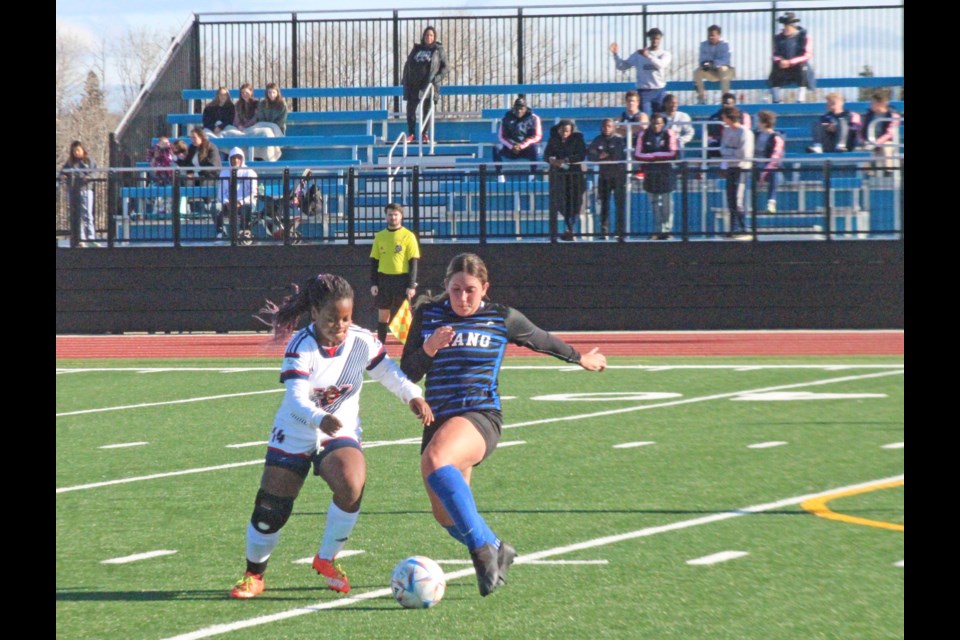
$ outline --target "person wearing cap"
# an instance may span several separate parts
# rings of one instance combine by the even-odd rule
[[[421,42],[415,45],[410,52],[404,65],[401,82],[407,107],[408,143],[416,142],[416,130],[418,105],[428,87],[433,86],[432,102],[424,106],[425,118],[434,108],[439,99],[439,85],[449,72],[443,45],[437,40],[435,27],[427,26],[422,33]],[[423,142],[428,142],[428,135],[423,133]]]
[[[536,164],[539,159],[539,152],[538,145],[542,139],[542,127],[540,118],[529,109],[523,97],[519,97],[514,101],[513,108],[502,117],[498,135],[500,145],[494,148],[493,159],[497,163],[496,170],[500,182],[504,181],[501,163],[505,161],[525,160],[530,162],[530,180],[535,179],[536,171]]]
[[[620,58],[618,54],[619,48],[615,41],[608,47],[614,57],[617,70],[625,71],[636,67],[636,83],[641,102],[640,109],[650,115],[662,110],[662,101],[666,88],[665,72],[671,63],[672,57],[671,53],[661,48],[663,33],[659,28],[652,28],[646,32],[646,36],[649,40],[649,46],[638,50],[625,59]]]
[[[805,101],[807,87],[812,91],[816,89],[814,72],[810,62],[813,50],[811,37],[804,28],[798,26],[800,19],[792,12],[787,12],[777,20],[782,26],[782,31],[775,36],[773,42],[772,68],[768,80],[773,103],[781,102],[781,87],[790,84],[799,85],[798,96],[799,103]]]
[[[694,70],[693,77],[698,97],[698,104],[705,104],[705,95],[704,80],[721,82],[721,90],[725,93],[730,93],[730,82],[735,76],[735,69],[731,65],[731,51],[729,43],[721,37],[721,27],[717,25],[711,25],[708,29],[708,38],[700,43],[698,61],[699,66]]]
[[[215,214],[216,238],[221,240],[224,236],[224,212],[230,210],[233,195],[237,206],[237,218],[241,229],[247,229],[257,202],[258,186],[258,177],[255,171],[245,165],[245,155],[241,147],[232,147],[229,152],[229,166],[221,169],[219,180],[219,196]],[[236,170],[236,193],[231,193],[231,173]]]

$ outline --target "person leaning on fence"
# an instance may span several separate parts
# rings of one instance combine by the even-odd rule
[[[435,27],[429,26],[424,29],[421,38],[421,42],[415,45],[409,54],[404,65],[401,81],[406,108],[408,132],[407,143],[416,142],[416,130],[418,106],[428,87],[433,86],[432,101],[424,106],[424,118],[434,110],[439,98],[439,90],[440,84],[449,72],[444,49],[442,43],[437,40]],[[423,142],[429,142],[428,133],[424,131]]]
[[[720,153],[724,161],[721,166],[726,183],[727,206],[730,220],[730,229],[726,235],[738,239],[748,239],[744,210],[747,177],[752,166],[750,159],[754,156],[754,133],[743,125],[739,109],[734,106],[724,107],[721,117],[724,123]]]
[[[811,125],[811,132],[814,143],[806,149],[810,153],[831,153],[852,151],[856,147],[862,122],[859,114],[845,109],[844,97],[840,93],[834,92],[826,95],[827,112]]]
[[[661,29],[653,28],[646,32],[646,36],[649,40],[649,46],[645,47],[634,52],[626,59],[620,58],[618,54],[619,48],[616,42],[610,44],[609,49],[614,57],[617,70],[624,71],[636,68],[636,86],[640,99],[640,109],[649,115],[662,110],[662,100],[666,86],[665,73],[671,62],[672,54],[660,47],[663,35]]]
[[[623,242],[623,222],[626,218],[626,140],[621,136],[616,134],[614,120],[608,117],[602,121],[600,134],[592,140],[587,150],[588,160],[601,163],[598,170],[597,197],[600,205],[601,225],[601,232],[606,240],[610,232],[610,196],[613,195],[617,216],[614,220],[614,233],[618,241]]]
[[[649,238],[656,240],[666,240],[670,238],[673,224],[672,207],[672,194],[676,187],[676,172],[672,164],[678,155],[679,149],[676,133],[666,126],[667,118],[663,113],[656,113],[651,119],[651,123],[644,133],[634,155],[636,159],[643,163],[644,179],[644,189],[648,194],[653,214],[655,231]]]
[[[370,255],[371,265],[371,292],[378,310],[377,334],[381,343],[385,342],[391,318],[395,315],[405,300],[411,300],[416,293],[418,265],[420,257],[419,246],[415,234],[403,226],[403,207],[396,203],[389,203],[385,208],[386,227],[375,235]]]
[[[783,176],[780,167],[786,148],[784,136],[781,132],[774,129],[777,117],[774,112],[767,110],[758,112],[758,129],[755,135],[755,149],[757,158],[762,158],[766,159],[761,168],[758,179],[761,185],[767,184],[767,204],[766,209],[768,213],[776,213],[777,193],[779,186],[783,180]]]
[[[560,239],[566,241],[574,240],[574,226],[582,208],[586,182],[584,161],[586,157],[586,147],[583,134],[577,130],[573,120],[563,119],[551,129],[550,137],[543,156],[549,161],[549,198],[551,219],[559,214],[563,216],[565,227]]]
[[[860,132],[861,140],[861,145],[864,149],[872,150],[875,157],[880,159],[886,175],[891,175],[894,164],[893,156],[899,153],[895,136],[900,125],[901,119],[900,113],[889,106],[889,96],[887,92],[881,90],[873,93],[871,97],[870,106],[863,119],[863,124]],[[874,141],[869,140],[871,124],[875,120],[879,120],[874,129]]]
[[[539,144],[542,139],[542,128],[541,119],[529,109],[524,97],[519,97],[514,101],[513,108],[502,117],[498,133],[499,145],[494,148],[493,155],[499,182],[505,182],[501,163],[505,161],[525,160],[530,162],[530,181],[535,179],[539,157]]]
[[[701,42],[699,47],[698,66],[694,71],[693,78],[698,98],[698,104],[706,104],[705,95],[704,81],[720,81],[722,93],[730,93],[730,81],[735,77],[735,68],[731,66],[731,49],[729,44],[726,40],[721,38],[721,28],[717,25],[710,25],[707,32],[707,39]]]
[[[233,132],[236,113],[234,104],[230,98],[229,91],[226,87],[220,86],[217,91],[214,98],[204,109],[202,113],[202,122],[204,129],[208,136],[217,137],[223,136],[228,128]]]
[[[270,81],[265,88],[265,97],[259,101],[256,116],[257,121],[253,126],[246,129],[247,135],[254,136],[280,137],[285,135],[287,115],[287,106],[282,96],[278,84]],[[263,159],[270,161],[277,161],[281,155],[281,148],[277,146],[265,147]],[[261,159],[255,152],[254,159]]]
[[[781,87],[790,84],[798,84],[798,102],[804,102],[806,98],[806,89],[815,90],[816,86],[813,68],[810,62],[813,50],[811,37],[804,28],[798,26],[800,19],[792,12],[787,12],[777,20],[782,26],[782,31],[775,36],[773,41],[772,68],[768,80],[773,103],[781,103]]]
[[[66,194],[72,227],[79,228],[80,241],[93,241],[96,237],[94,217],[94,195],[91,183],[91,177],[90,170],[97,169],[97,164],[89,155],[82,141],[76,140],[71,143],[66,161],[61,170],[60,179],[66,190]]]
[[[245,165],[245,155],[241,147],[233,147],[229,152],[229,165],[221,170],[219,178],[218,203],[215,216],[216,236],[218,240],[224,237],[224,222],[225,212],[229,212],[234,196],[237,207],[237,219],[240,230],[248,229],[257,205],[258,189],[258,176],[256,172]],[[231,191],[231,175],[236,169],[236,191]]]

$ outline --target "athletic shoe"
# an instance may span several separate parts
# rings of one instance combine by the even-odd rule
[[[428,144],[429,142],[429,135],[426,133],[425,132],[422,136],[422,141],[424,144]]]
[[[350,592],[350,586],[346,574],[339,565],[315,555],[312,565],[316,572],[325,577],[329,589],[346,594]]]
[[[574,241],[575,237],[573,232],[571,231],[566,231],[560,236],[560,240],[565,241]]]
[[[777,209],[776,206],[776,200],[774,199],[769,199],[767,205],[767,212],[770,213],[776,213]]]
[[[531,182],[535,182],[536,180],[536,175],[530,174],[528,177],[528,181]]]
[[[484,597],[490,594],[500,583],[500,574],[498,562],[498,551],[491,543],[486,543],[483,547],[470,551],[471,558],[477,575],[479,592]]]
[[[407,135],[406,142],[409,143],[415,143],[416,139],[415,135],[411,133]]]
[[[256,574],[248,571],[244,573],[244,577],[240,579],[229,593],[230,597],[236,599],[247,599],[252,598],[260,594],[264,591],[264,585],[263,574]]]
[[[506,182],[506,180],[505,176],[501,174],[497,176],[497,181],[502,184]]]
[[[507,573],[517,554],[516,549],[511,545],[501,540],[500,546],[498,552],[498,568],[500,575],[498,581],[498,585],[502,585],[506,583],[506,579]]]
[[[823,153],[822,145],[818,144],[812,144],[805,149],[809,153]]]

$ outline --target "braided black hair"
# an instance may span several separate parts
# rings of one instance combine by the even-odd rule
[[[328,304],[335,304],[342,300],[354,298],[354,292],[348,281],[343,277],[331,274],[319,274],[300,285],[291,284],[292,294],[285,297],[279,305],[269,300],[265,300],[265,305],[254,318],[271,327],[273,331],[273,342],[284,343],[298,327],[302,317],[313,309],[319,310]]]

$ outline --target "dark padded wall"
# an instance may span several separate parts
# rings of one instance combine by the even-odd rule
[[[904,328],[904,258],[902,241],[766,241],[762,242],[708,242],[533,244],[422,244],[420,287],[439,291],[447,261],[463,250],[479,253],[490,269],[491,299],[518,307],[537,324],[552,330],[862,329]],[[356,322],[373,328],[376,317],[369,294],[369,245],[349,246],[287,246],[79,249],[56,249],[57,334],[92,334],[130,332],[245,331],[265,329],[252,318],[266,297],[277,301],[285,294],[287,284],[326,270],[347,277],[357,290]]]

